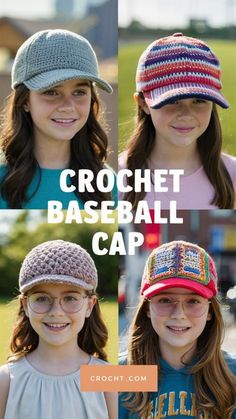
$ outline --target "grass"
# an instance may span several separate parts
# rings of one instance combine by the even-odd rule
[[[108,360],[113,364],[117,364],[118,362],[118,306],[117,299],[115,298],[105,299],[104,297],[104,300],[101,304],[101,308],[103,316],[103,318],[108,329],[108,332],[109,336],[107,349],[108,355]]]
[[[115,298],[104,298],[101,302],[101,306],[103,317],[108,328],[109,334],[109,339],[107,349],[109,362],[117,364],[118,352],[118,309],[117,302]],[[1,298],[0,301],[0,317],[1,321],[0,330],[0,365],[6,363],[6,359],[9,353],[9,344],[14,323],[16,313],[18,305],[18,301],[13,301],[9,302],[9,300]]]
[[[18,302],[16,301],[10,301],[6,299],[1,298],[0,303],[0,317],[1,321],[0,334],[0,365],[1,365],[6,362],[6,358],[9,353],[9,345],[11,334],[15,319],[15,314],[17,310]]]
[[[134,118],[136,111],[136,106],[133,99],[133,94],[135,90],[135,75],[137,63],[140,55],[150,42],[148,41],[144,43],[121,44],[119,51],[119,151],[124,150],[134,126]],[[219,58],[221,63],[223,87],[223,92],[230,104],[229,110],[224,110],[218,107],[223,133],[223,149],[230,154],[236,155],[236,148],[235,144],[236,132],[236,97],[234,88],[236,81],[236,57],[235,53],[236,45],[236,41],[211,40],[206,42],[214,51]]]

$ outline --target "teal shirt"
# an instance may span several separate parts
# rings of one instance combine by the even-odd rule
[[[22,209],[48,209],[48,201],[53,200],[62,202],[63,209],[67,208],[71,200],[78,200],[80,209],[84,209],[84,203],[80,200],[77,197],[73,192],[63,192],[60,188],[60,176],[63,169],[49,169],[41,168],[39,172],[38,169],[27,191],[27,197],[31,199],[22,205]],[[7,173],[7,166],[0,166],[0,182]],[[6,201],[0,195],[0,209],[8,209],[9,207]],[[117,191],[116,184],[112,192],[112,197],[115,202],[115,207],[117,204]],[[40,182],[38,189],[36,190],[39,180]],[[40,173],[41,171],[41,180],[40,177]]]
[[[147,419],[167,418],[181,418],[185,419],[190,418],[197,418],[194,406],[195,392],[194,388],[193,377],[189,372],[187,366],[178,370],[173,368],[165,361],[161,358],[160,363],[159,380],[158,384],[159,388],[157,392],[153,394],[152,403],[153,408],[152,413]],[[122,397],[121,393],[119,400],[119,419],[140,419],[140,415],[134,414],[129,415],[129,411],[123,406]],[[225,359],[229,367],[236,376],[236,357],[229,354],[225,353]],[[236,413],[235,411],[231,419],[236,419]],[[209,417],[203,414],[202,419]],[[124,359],[121,363],[125,363]]]

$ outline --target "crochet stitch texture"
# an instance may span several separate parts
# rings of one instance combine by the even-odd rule
[[[59,283],[66,283],[80,286],[89,290],[95,289],[97,285],[97,271],[94,262],[91,257],[82,247],[77,244],[61,240],[54,240],[45,242],[33,248],[24,259],[20,272],[19,281],[20,291],[25,292],[34,286],[40,283],[50,282]]]
[[[96,55],[91,45],[87,39],[77,34],[70,31],[59,29],[51,30],[39,31],[26,40],[17,51],[12,70],[12,88],[14,89],[23,82],[29,90],[39,90],[54,86],[60,82],[73,79],[80,79],[89,80],[96,83],[101,88],[108,92],[112,92],[112,87],[104,80],[100,78],[98,64]]]
[[[154,292],[156,287],[157,293],[163,284],[168,284],[173,287],[178,287],[178,282],[180,287],[184,285],[187,287],[191,285],[190,281],[194,283],[194,289],[198,291],[198,286],[208,288],[215,295],[217,291],[217,274],[213,259],[210,256],[205,250],[197,245],[183,241],[174,241],[172,242],[166,243],[153,250],[146,263],[142,279],[141,294],[143,293],[147,295],[149,291]]]
[[[159,39],[150,44],[140,57],[137,68],[136,77],[136,92],[143,92],[146,101],[150,107],[159,108],[168,103],[181,99],[194,97],[212,101],[224,108],[228,108],[228,103],[220,91],[222,87],[220,79],[220,66],[219,61],[214,53],[203,41],[190,37],[185,36],[179,32],[171,36]]]

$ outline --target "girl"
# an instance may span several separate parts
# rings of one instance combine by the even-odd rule
[[[100,105],[94,84],[108,92],[112,92],[111,86],[99,77],[97,59],[95,53],[90,44],[85,38],[69,31],[57,29],[37,32],[26,41],[19,49],[15,58],[12,71],[12,87],[14,91],[10,97],[6,108],[3,112],[4,121],[1,136],[1,146],[4,160],[0,168],[0,189],[1,195],[0,208],[47,208],[48,200],[58,200],[63,202],[63,208],[67,207],[69,201],[78,198],[81,207],[86,200],[93,199],[99,203],[103,200],[109,199],[110,195],[99,191],[96,185],[96,177],[100,169],[104,168],[104,163],[107,156],[107,136],[99,123]],[[74,193],[63,193],[60,188],[60,174],[64,168],[74,169],[76,175],[72,177],[70,182],[78,189],[78,169],[91,169],[94,178],[92,182],[94,192]]]
[[[109,393],[81,393],[80,388],[80,376],[79,369],[81,364],[97,365],[106,363],[107,358],[104,349],[107,339],[107,329],[102,319],[99,304],[96,293],[97,279],[97,273],[95,265],[89,254],[82,248],[76,244],[59,240],[44,242],[32,249],[26,257],[20,270],[19,281],[20,294],[19,299],[20,304],[17,321],[11,342],[11,353],[8,364],[0,368],[0,384],[1,388],[0,409],[0,419],[11,419],[46,418],[44,419],[86,418],[113,419],[117,418],[115,394]]]
[[[140,193],[132,190],[125,195],[124,199],[130,200],[135,208],[139,200],[146,199],[152,209],[154,200],[161,200],[163,209],[169,209],[169,200],[176,200],[179,209],[189,209],[234,208],[235,202],[236,178],[236,158],[225,154],[221,154],[222,140],[221,129],[216,107],[216,103],[224,108],[228,108],[228,103],[221,93],[220,71],[218,59],[205,43],[199,40],[177,33],[172,36],[159,39],[148,46],[141,56],[137,67],[135,99],[138,105],[137,125],[126,151],[120,156],[120,168],[129,168],[133,173],[135,169],[149,169],[152,177],[155,169],[183,169],[185,174],[180,177],[180,193],[173,192],[173,185],[172,176],[168,176],[164,185],[168,190],[164,192],[155,191],[154,184],[149,192],[142,189]],[[127,178],[127,182],[133,189],[134,181],[132,176]]]
[[[142,279],[141,292],[142,298],[132,324],[128,349],[128,364],[157,364],[159,368],[158,393],[132,393],[121,395],[121,403],[119,411],[119,418],[182,418],[206,418],[223,419],[236,418],[236,359],[221,351],[220,347],[222,340],[223,322],[219,304],[216,298],[217,288],[217,276],[213,260],[203,249],[196,245],[181,241],[175,241],[163,245],[153,251],[147,261]]]

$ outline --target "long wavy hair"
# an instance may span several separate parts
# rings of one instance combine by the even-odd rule
[[[196,397],[196,407],[198,418],[203,411],[211,414],[213,419],[230,419],[233,412],[236,407],[235,395],[236,379],[228,367],[224,359],[221,349],[224,326],[219,302],[213,297],[210,305],[211,319],[207,321],[206,325],[202,333],[197,340],[197,361],[194,366],[191,366],[189,371],[193,375]],[[159,361],[161,354],[159,344],[159,338],[152,326],[151,321],[147,314],[149,302],[143,299],[140,303],[130,328],[130,332],[128,348],[128,364],[141,365],[159,365]],[[136,412],[143,418],[147,418],[152,411],[152,403],[153,393],[139,393],[130,393],[123,395],[123,401],[125,406],[132,412]],[[184,355],[181,360],[187,365],[184,361]]]
[[[197,143],[198,150],[204,170],[210,182],[214,188],[215,193],[211,203],[221,209],[234,209],[235,194],[232,180],[221,157],[222,143],[222,133],[216,106],[214,103],[213,108],[209,124],[205,132],[198,138]],[[148,168],[148,160],[154,147],[156,134],[155,129],[150,115],[146,114],[139,104],[138,109],[134,133],[132,135],[129,142],[127,152],[127,169],[129,169],[134,173],[135,168],[144,170]],[[144,187],[141,192],[131,191],[125,194],[125,199],[131,202],[135,209],[139,201],[145,198]],[[128,177],[127,182],[134,189],[134,177]],[[143,94],[139,93],[139,97],[143,98]]]
[[[107,361],[107,355],[105,349],[108,338],[108,332],[102,316],[98,298],[89,317],[85,319],[84,325],[82,329],[78,334],[78,346],[87,353],[103,360]],[[39,341],[39,336],[32,327],[28,318],[25,313],[22,302],[22,294],[19,297],[20,304],[17,315],[16,324],[14,328],[12,338],[10,344],[11,353],[8,358],[8,361],[15,361],[33,351],[37,348]],[[97,294],[91,292],[87,292],[87,295],[92,296]]]
[[[29,91],[22,83],[10,96],[2,113],[1,149],[8,168],[8,171],[0,186],[2,195],[7,202],[9,207],[14,209],[18,208],[22,208],[27,201],[26,194],[28,188],[34,176],[37,169],[40,170],[39,166],[34,154],[34,146],[33,123],[30,113],[25,111],[24,106],[28,102]],[[90,199],[94,200],[100,203],[104,200],[111,199],[111,194],[99,191],[96,184],[96,177],[100,169],[104,168],[104,163],[107,157],[108,140],[107,135],[100,122],[105,125],[102,115],[100,103],[98,97],[92,84],[91,85],[91,107],[87,122],[84,126],[71,140],[71,148],[69,168],[74,170],[76,174],[71,181],[76,188],[75,195],[84,202]],[[89,169],[95,174],[92,183],[95,192],[89,192],[79,193],[77,190],[79,169]],[[35,194],[40,186],[40,178],[37,187],[33,194]]]

